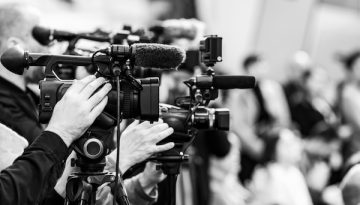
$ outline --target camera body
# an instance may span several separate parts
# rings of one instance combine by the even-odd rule
[[[229,110],[225,108],[209,108],[205,106],[200,106],[195,109],[191,112],[187,109],[175,106],[164,104],[160,104],[160,116],[169,126],[173,128],[175,132],[185,132],[193,128],[198,129],[210,129],[225,130],[229,130]]]
[[[206,36],[206,38],[204,40],[200,41],[200,45],[201,61],[203,63],[208,67],[210,67],[214,66],[216,62],[222,62],[222,38],[217,36],[218,35],[208,35],[210,36]]]
[[[128,81],[126,80],[121,81],[120,85],[121,89],[120,93],[121,105],[120,109],[123,113],[122,117],[125,119],[134,118],[151,121],[157,121],[159,117],[159,78],[145,78],[143,79],[136,79],[138,83],[142,86],[142,90],[135,89],[134,87],[130,86]],[[39,117],[40,123],[48,123],[51,117],[54,108],[57,102],[60,100],[67,90],[72,84],[72,80],[60,80],[56,78],[50,78],[48,77],[44,80],[40,81],[40,94]],[[100,115],[98,119],[94,122],[103,127],[114,126],[116,115],[117,98],[115,89],[108,94],[108,103],[104,111],[112,118],[106,119],[104,115]],[[116,87],[112,81],[113,87],[114,89]]]

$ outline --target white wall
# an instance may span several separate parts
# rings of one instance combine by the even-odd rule
[[[42,21],[43,24],[49,25],[54,28],[59,28],[74,31],[92,31],[93,29],[98,27],[112,29],[120,29],[124,23],[126,24],[139,25],[143,25],[147,23],[149,19],[149,13],[145,12],[149,9],[147,0],[76,0],[74,4],[71,5],[67,3],[56,0],[0,0],[0,3],[9,2],[19,2],[28,4],[34,6],[39,9],[43,16]]]
[[[308,49],[315,60],[317,62],[329,71],[331,78],[336,81],[341,80],[344,76],[342,65],[339,62],[336,57],[339,54],[346,54],[356,49],[360,49],[360,15],[354,10],[328,5],[318,5],[318,6],[314,15],[313,22],[311,28],[311,32],[308,38],[307,45]]]
[[[261,11],[262,15],[260,22],[256,40],[255,50],[263,54],[268,61],[273,71],[270,73],[270,77],[280,81],[286,80],[287,66],[290,58],[294,53],[296,51],[303,48],[305,36],[311,16],[312,10],[315,4],[315,0],[264,0],[263,10]]]
[[[239,73],[242,59],[253,47],[256,28],[259,15],[259,11],[261,4],[261,0],[210,0],[197,0],[197,4],[198,6],[200,19],[204,21],[207,25],[207,34],[217,34],[223,38],[223,62],[217,64],[228,72],[233,73]]]

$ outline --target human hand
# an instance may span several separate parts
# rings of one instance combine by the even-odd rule
[[[48,126],[46,130],[56,133],[61,137],[67,146],[70,146],[72,142],[79,138],[95,120],[102,111],[106,105],[108,100],[107,95],[111,89],[111,85],[107,83],[95,93],[94,93],[99,87],[105,83],[105,79],[101,77],[97,79],[94,75],[90,75],[81,80],[75,80],[71,87],[67,91],[60,101],[56,104]]]
[[[159,170],[156,169],[157,164],[153,162],[147,162],[145,168],[143,172],[139,174],[139,182],[145,193],[148,194],[152,191],[155,186],[166,178],[166,176],[162,171],[161,169]]]
[[[68,157],[66,161],[64,170],[61,176],[58,180],[54,188],[54,189],[58,194],[64,198],[65,198],[66,194],[66,186],[68,178],[72,173],[79,171],[79,168],[75,166],[71,166],[71,162],[72,158],[76,159],[76,154],[73,150],[70,155]]]
[[[173,128],[170,128],[167,124],[162,122],[158,122],[151,124],[147,121],[140,124],[138,120],[136,120],[125,129],[121,136],[120,141],[120,156],[119,163],[120,169],[123,173],[132,166],[145,160],[154,154],[168,150],[174,147],[174,143],[170,142],[162,145],[157,145],[157,143],[169,136],[174,132]],[[115,162],[116,158],[116,149],[108,157],[109,161]]]

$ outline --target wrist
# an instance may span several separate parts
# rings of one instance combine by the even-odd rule
[[[111,154],[107,156],[108,167],[114,171],[115,171],[116,165],[116,150],[114,150]],[[125,173],[131,166],[129,162],[125,159],[122,157],[120,157],[119,162],[119,169],[121,173]],[[120,156],[124,156],[121,152],[120,155]]]
[[[147,178],[144,174],[143,172],[139,174],[139,178],[138,179],[141,186],[145,193],[148,194],[156,187],[157,183],[153,182],[152,182],[149,180]]]
[[[119,164],[119,168],[121,172],[121,173],[125,173],[131,166],[127,160],[121,160],[120,158]]]
[[[66,145],[68,147],[72,144],[73,140],[73,137],[72,137],[61,129],[60,129],[55,126],[50,125],[44,130],[52,132],[58,135],[63,141]]]

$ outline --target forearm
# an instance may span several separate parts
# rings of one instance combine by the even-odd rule
[[[32,145],[28,147],[20,157],[16,159],[13,165],[4,170],[0,174],[0,200],[2,205],[10,204],[14,205],[19,204],[35,204],[39,202],[43,196],[44,191],[53,188],[58,177],[60,177],[61,162],[65,159],[68,153],[68,149],[67,147],[59,136],[50,132],[45,132],[36,139]]]
[[[140,174],[136,176],[131,178],[124,181],[125,188],[128,194],[128,198],[131,204],[135,205],[136,204],[142,204],[146,205],[155,203],[157,199],[158,195],[157,186],[146,187],[142,187],[141,183],[140,182]]]

